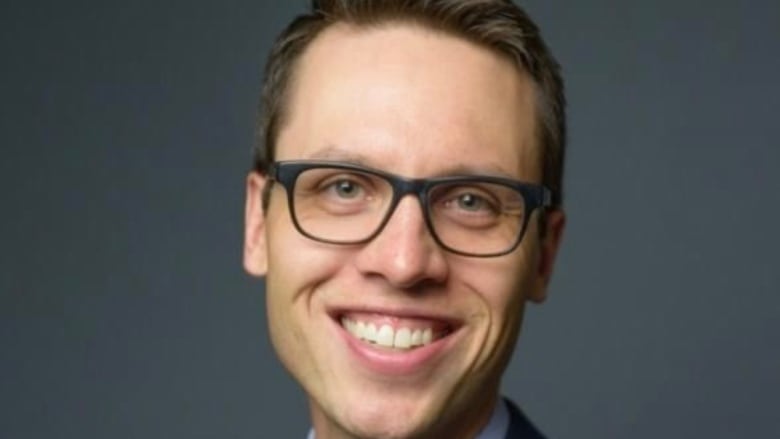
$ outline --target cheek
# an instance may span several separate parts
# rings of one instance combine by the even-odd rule
[[[293,345],[304,345],[308,337],[309,328],[318,323],[324,317],[322,301],[322,285],[339,276],[341,271],[346,267],[350,256],[347,250],[311,240],[298,232],[291,221],[285,205],[280,203],[269,208],[266,224],[266,236],[268,263],[266,278],[266,297],[268,318],[272,337],[288,341]]]
[[[486,363],[486,369],[491,371],[493,367],[504,367],[513,349],[522,324],[525,304],[532,291],[534,275],[534,249],[522,247],[515,252],[503,258],[476,260],[452,270],[458,273],[467,290],[471,292],[472,309],[477,310],[472,316],[475,330],[474,354],[478,363]]]
[[[268,260],[268,272],[266,277],[269,290],[280,293],[292,300],[298,300],[300,295],[315,288],[320,283],[335,275],[343,264],[343,259],[337,250],[331,245],[316,242],[300,234],[293,225],[286,207],[281,203],[270,207],[267,218],[266,236]]]
[[[533,248],[521,247],[516,252],[501,258],[474,260],[472,264],[465,264],[461,267],[454,268],[452,272],[457,272],[468,290],[475,292],[494,318],[500,318],[502,314],[513,313],[522,308],[523,304],[530,296],[536,269],[536,253]]]
[[[299,234],[290,222],[286,214],[276,216],[269,213],[267,220],[267,234],[268,268],[266,278],[266,294],[267,314],[270,339],[280,359],[285,366],[299,381],[308,382],[319,380],[322,374],[316,367],[322,354],[318,343],[312,339],[312,335],[325,317],[319,293],[322,284],[338,275],[339,271],[344,265],[343,257],[331,247],[313,241]]]

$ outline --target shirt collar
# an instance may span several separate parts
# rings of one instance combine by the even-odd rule
[[[506,404],[500,397],[496,402],[492,415],[488,423],[476,437],[475,439],[501,439],[505,438],[509,428],[510,418]]]

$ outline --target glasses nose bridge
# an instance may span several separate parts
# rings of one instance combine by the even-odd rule
[[[406,178],[398,176],[385,176],[392,188],[392,200],[384,219],[377,233],[381,232],[394,215],[397,208],[403,198],[409,195],[413,195],[419,203],[422,218],[428,233],[433,233],[432,226],[430,221],[427,197],[427,192],[431,183],[424,179],[420,179]]]
[[[393,201],[391,211],[387,213],[390,217],[392,215],[400,202],[406,195],[414,195],[420,204],[421,209],[426,223],[428,222],[427,201],[427,196],[428,182],[423,179],[412,179],[397,177],[390,181],[393,188]]]

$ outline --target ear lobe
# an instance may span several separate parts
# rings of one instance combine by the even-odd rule
[[[268,181],[266,177],[256,172],[252,172],[247,176],[246,189],[244,250],[243,261],[245,270],[252,276],[263,276],[267,273],[266,220],[262,198],[263,190]]]
[[[534,302],[540,303],[547,299],[547,290],[553,271],[555,260],[561,243],[566,221],[565,213],[560,209],[547,211],[545,221],[546,229],[540,244],[538,264],[535,275],[536,277],[533,290],[528,299]]]

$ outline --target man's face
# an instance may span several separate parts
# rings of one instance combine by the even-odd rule
[[[268,314],[271,338],[280,359],[309,395],[315,427],[322,436],[347,432],[372,437],[393,437],[446,432],[445,426],[473,434],[488,419],[498,393],[500,377],[515,345],[526,301],[542,301],[563,220],[557,212],[547,221],[554,230],[541,242],[535,214],[518,249],[505,256],[486,258],[459,256],[439,248],[426,227],[419,201],[411,196],[403,198],[379,236],[365,244],[348,246],[319,243],[302,236],[293,226],[283,187],[275,183],[264,213],[260,201],[265,178],[253,173],[248,180],[245,265],[250,274],[266,275]],[[357,163],[407,177],[420,178],[468,173],[501,176],[538,183],[541,177],[536,141],[533,84],[508,61],[491,52],[454,37],[401,24],[369,29],[332,26],[315,40],[300,61],[290,97],[290,116],[279,133],[276,160],[326,159]],[[358,338],[341,324],[343,319],[369,326],[432,334],[430,344],[404,349],[382,347]]]

